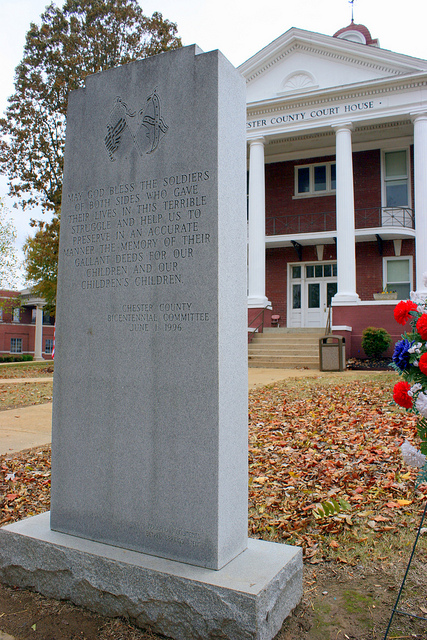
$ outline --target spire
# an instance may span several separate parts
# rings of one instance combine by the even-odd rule
[[[354,24],[354,4],[355,0],[348,0],[348,1],[351,5],[351,24]]]

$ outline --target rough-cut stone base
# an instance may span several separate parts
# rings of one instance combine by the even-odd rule
[[[279,630],[283,621],[300,600],[302,595],[302,554],[300,548],[250,539],[248,549],[219,571],[211,570],[167,560],[51,531],[49,524],[49,512],[0,528],[0,582],[30,588],[48,596],[68,600],[108,616],[126,616],[141,628],[150,627],[156,632],[178,640],[224,639],[237,640],[271,640]]]

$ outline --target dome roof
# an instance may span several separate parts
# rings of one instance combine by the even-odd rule
[[[354,24],[352,21],[348,26],[341,29],[336,32],[333,36],[341,39],[345,39],[350,41],[373,46],[379,46],[379,42],[378,39],[373,39],[369,31],[366,26],[358,24]]]

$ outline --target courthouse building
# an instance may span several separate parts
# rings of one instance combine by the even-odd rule
[[[373,295],[386,291],[395,292],[397,299],[406,299],[413,290],[427,293],[422,276],[427,270],[427,61],[382,49],[366,27],[352,23],[330,36],[292,28],[240,66],[247,83],[248,197],[248,273],[249,325],[262,309],[271,307],[270,315],[280,315],[280,327],[325,327],[331,305],[333,331],[346,337],[347,355],[353,355],[360,350],[360,335],[365,326],[385,327],[395,334],[400,332],[391,316],[396,302],[375,300]]]
[[[0,290],[0,358],[30,355],[36,360],[51,359],[54,346],[54,318],[49,312],[44,310],[45,301],[35,295],[29,290],[24,290],[20,292],[9,290]]]

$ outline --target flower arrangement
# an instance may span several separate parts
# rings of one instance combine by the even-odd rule
[[[417,480],[417,486],[427,482],[427,298],[418,298],[412,292],[410,300],[401,301],[395,306],[394,315],[397,322],[403,326],[409,321],[413,330],[409,333],[405,332],[400,341],[396,343],[392,360],[392,367],[401,375],[402,379],[394,385],[393,398],[397,404],[420,416],[417,426],[418,433],[421,441],[420,452],[406,441],[401,448],[403,458],[406,464],[421,468]],[[423,277],[427,283],[427,273]]]

